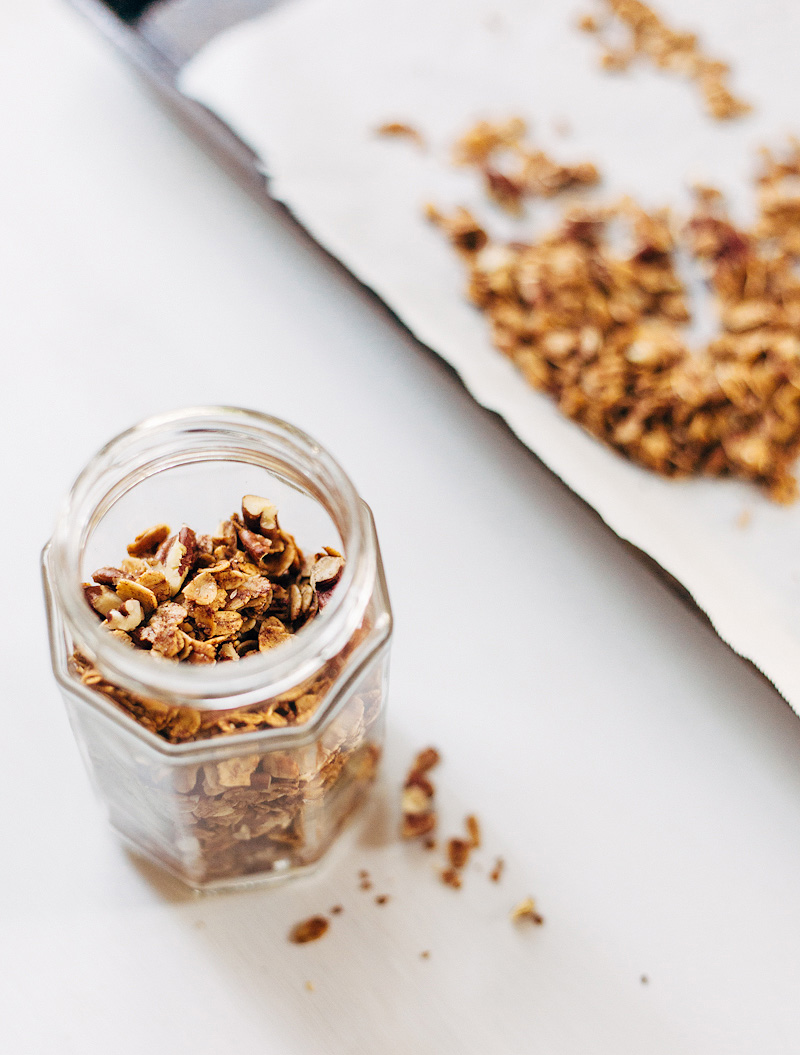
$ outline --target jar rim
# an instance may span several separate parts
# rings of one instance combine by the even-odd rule
[[[48,589],[71,638],[106,680],[138,695],[153,696],[167,703],[203,710],[223,711],[250,706],[278,695],[311,677],[346,645],[362,621],[373,590],[378,549],[370,512],[338,462],[306,432],[276,417],[258,411],[226,406],[199,406],[169,412],[146,419],[112,439],[85,465],[64,501],[43,560]],[[154,658],[151,653],[127,647],[105,631],[85,601],[80,574],[82,554],[91,533],[118,500],[157,471],[202,462],[232,461],[261,466],[324,506],[339,532],[346,560],[342,578],[319,614],[278,648],[247,657],[245,662],[189,665]]]

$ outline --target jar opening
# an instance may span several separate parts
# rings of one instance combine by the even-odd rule
[[[72,644],[88,657],[104,678],[136,694],[202,710],[223,710],[250,706],[285,691],[309,677],[345,646],[363,619],[375,581],[376,547],[370,513],[341,467],[317,442],[300,430],[276,418],[253,411],[224,407],[199,407],[153,417],[120,435],[101,450],[78,477],[63,507],[44,562],[48,586]],[[119,554],[118,542],[149,526],[148,522],[130,523],[132,510],[154,522],[172,518],[209,531],[233,511],[244,493],[263,493],[268,480],[298,510],[302,504],[314,534],[309,543],[316,545],[326,522],[334,527],[346,560],[344,571],[325,608],[290,639],[274,649],[233,662],[204,665],[181,664],[123,645],[108,634],[86,603],[81,585],[98,565],[112,563]],[[231,496],[243,487],[231,508]],[[281,522],[293,531],[287,515]],[[306,548],[299,529],[298,544]]]

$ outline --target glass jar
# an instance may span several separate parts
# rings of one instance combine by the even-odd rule
[[[53,665],[84,760],[114,828],[131,845],[198,890],[294,875],[314,867],[364,797],[375,775],[381,752],[392,618],[372,515],[337,462],[308,435],[278,419],[241,409],[206,406],[153,417],[116,438],[94,457],[74,484],[42,556]],[[125,645],[108,633],[86,602],[81,586],[99,566],[113,565],[139,530],[163,521],[207,531],[238,507],[245,493],[268,496],[280,510],[282,524],[310,551],[334,544],[347,558],[341,579],[316,616],[278,647],[231,662],[194,665],[167,660]],[[259,725],[259,716],[273,715],[278,704],[297,718],[282,727]]]

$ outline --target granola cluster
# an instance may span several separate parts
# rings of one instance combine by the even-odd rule
[[[628,199],[606,207],[571,206],[557,229],[534,242],[493,243],[483,226],[464,208],[445,216],[429,205],[428,217],[443,229],[469,269],[468,297],[488,317],[494,346],[511,359],[534,387],[550,394],[564,414],[635,463],[666,476],[732,476],[759,484],[778,502],[791,502],[798,492],[791,467],[800,449],[800,225],[800,147],[796,144],[779,160],[766,153],[758,180],[758,218],[750,231],[732,224],[719,192],[699,187],[695,211],[686,224],[678,224],[667,210],[647,212]],[[706,269],[719,316],[720,332],[704,349],[690,350],[682,330],[691,313],[676,261],[678,251],[688,252]],[[621,227],[631,246],[626,253],[616,247]]]
[[[402,794],[402,817],[401,834],[403,838],[413,838],[431,833],[436,828],[437,818],[434,806],[435,790],[428,773],[440,762],[439,752],[434,748],[429,746],[418,754],[406,778]]]
[[[127,646],[149,650],[163,659],[196,664],[234,661],[279,646],[316,616],[341,577],[345,559],[332,547],[307,558],[299,548],[293,536],[280,528],[276,506],[264,498],[248,495],[242,499],[242,511],[221,524],[215,535],[198,535],[188,526],[173,535],[166,524],[157,525],[136,536],[120,566],[99,569],[84,587],[86,599],[111,634]],[[220,713],[173,707],[154,699],[138,697],[106,682],[86,658],[76,653],[72,665],[84,683],[109,696],[142,725],[173,743],[263,728],[302,724],[310,718],[342,665],[334,661],[314,680],[270,701],[262,708]]]
[[[526,143],[527,126],[521,118],[515,117],[501,123],[479,122],[457,141],[454,152],[455,164],[475,167],[482,175],[486,192],[500,206],[513,214],[521,213],[524,199],[533,197],[550,198],[566,190],[596,185],[600,177],[597,169],[590,161],[573,164],[559,163],[543,151]]]
[[[579,20],[579,27],[606,40],[600,63],[604,69],[617,72],[626,70],[637,56],[648,59],[657,67],[689,78],[699,86],[707,112],[716,120],[728,120],[750,112],[752,107],[733,93],[728,84],[730,65],[704,53],[696,34],[673,29],[648,6],[639,0],[603,0],[603,15],[599,18],[587,13]],[[609,42],[609,37],[621,30],[627,38],[621,47]]]
[[[457,889],[461,887],[462,883],[461,874],[468,863],[473,850],[479,848],[481,844],[480,825],[475,815],[468,815],[465,820],[466,837],[453,837],[448,840],[446,849],[448,861],[448,866],[440,873],[440,877],[444,883]]]

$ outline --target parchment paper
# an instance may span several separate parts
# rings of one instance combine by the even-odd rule
[[[800,506],[778,508],[749,486],[727,481],[665,481],[624,461],[558,414],[491,346],[484,320],[463,298],[463,268],[440,234],[421,217],[424,202],[468,205],[499,235],[527,234],[552,220],[551,208],[533,204],[523,221],[511,221],[486,202],[475,175],[447,164],[453,139],[477,118],[520,114],[529,120],[534,139],[560,159],[592,159],[604,172],[603,198],[631,192],[647,205],[687,206],[689,182],[705,179],[726,191],[740,220],[752,215],[751,183],[759,143],[782,144],[791,131],[800,131],[800,67],[794,51],[800,36],[800,5],[772,0],[748,6],[708,0],[672,0],[661,8],[675,26],[699,31],[708,52],[734,63],[733,87],[757,107],[753,117],[721,124],[704,115],[698,91],[687,82],[644,66],[623,75],[604,74],[597,67],[598,42],[574,28],[579,6],[544,0],[412,0],[393,5],[367,0],[292,0],[259,19],[242,24],[211,42],[183,72],[181,88],[220,115],[261,157],[272,195],[286,204],[306,228],[397,313],[418,338],[454,366],[477,401],[501,414],[523,442],[595,509],[618,535],[644,550],[686,587],[726,642],[761,668],[800,714]],[[377,137],[373,130],[386,120],[407,120],[422,131],[430,145],[425,153],[409,143]],[[714,329],[697,277],[691,285],[699,319],[692,334],[699,340]]]

